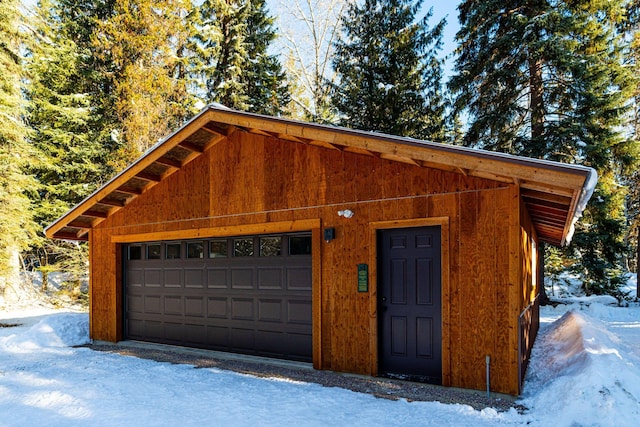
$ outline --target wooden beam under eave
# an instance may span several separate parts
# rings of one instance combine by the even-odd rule
[[[563,225],[559,225],[551,224],[545,222],[539,221],[532,221],[536,227],[547,232],[551,232],[555,233],[559,235],[563,233],[562,232]]]
[[[144,172],[140,172],[134,176],[137,178],[139,178],[146,181],[153,182],[159,182],[162,180],[162,176],[151,174]]]
[[[186,140],[184,141],[183,141],[178,144],[179,146],[191,151],[194,152],[202,153],[204,151],[204,147],[191,143]]]
[[[230,132],[220,129],[215,129],[211,128],[209,124],[205,124],[201,129],[211,134],[218,136],[228,136]]]
[[[79,216],[84,216],[96,218],[100,218],[104,219],[108,218],[109,214],[108,212],[103,212],[91,210],[89,210],[84,212]]]
[[[119,208],[126,206],[126,202],[119,200],[111,200],[103,199],[101,200],[96,202],[96,204],[99,204],[112,207]]]
[[[223,135],[219,136],[210,140],[207,144],[205,144],[203,152],[207,151],[208,150],[219,143],[227,138],[226,136],[221,136]]]
[[[564,215],[560,214],[549,214],[544,212],[536,211],[530,211],[530,214],[532,221],[538,221],[546,223],[552,223],[560,226],[563,228],[565,223],[567,222],[568,218],[566,212]]]
[[[568,196],[564,196],[553,194],[547,192],[543,192],[531,190],[524,187],[521,193],[523,198],[533,199],[547,202],[551,202],[556,204],[569,206],[571,202],[571,198]]]
[[[560,210],[565,212],[565,215],[568,211],[571,203],[557,203],[541,199],[533,199],[529,197],[523,197],[524,202],[528,206],[535,207],[540,206]]]
[[[52,224],[45,230],[47,236],[53,236],[61,230],[71,221],[78,217],[82,211],[86,211],[113,192],[117,188],[121,186],[128,181],[131,177],[144,170],[159,159],[163,157],[172,149],[181,142],[198,130],[204,127],[211,120],[208,114],[202,114],[192,120],[175,133],[161,143],[155,146],[144,156],[130,166],[89,197],[83,201],[73,209]],[[173,163],[164,166],[177,167]]]
[[[433,169],[441,170],[449,172],[457,173],[461,173],[458,167],[443,164],[425,161],[421,161],[420,163],[423,167]]]
[[[144,189],[133,188],[133,187],[122,186],[115,189],[115,191],[126,194],[136,196],[138,196],[144,193]]]
[[[411,158],[394,154],[392,154],[382,153],[381,155],[380,153],[380,158],[392,161],[400,162],[402,163],[409,164],[420,167],[421,165]]]
[[[63,240],[86,241],[88,240],[86,233],[81,234],[75,233],[61,232],[57,232],[52,236],[50,237],[57,239]]]
[[[374,153],[369,150],[356,147],[351,147],[348,146],[344,147],[343,151],[348,152],[365,155],[368,156],[373,157],[377,157]]]
[[[232,125],[230,125],[227,130],[226,135],[223,136],[229,137],[233,135],[233,134],[239,130],[239,127]]]
[[[520,185],[522,189],[534,190],[534,191],[552,194],[558,196],[572,198],[576,190],[574,188],[562,187],[556,185],[550,184],[545,184],[537,182],[526,181],[522,180]]]
[[[247,131],[251,133],[260,135],[268,137],[277,137],[277,134],[270,133],[257,128],[248,128]]]
[[[305,144],[309,144],[309,141],[304,139],[299,138],[294,136],[282,133],[280,133],[276,135],[277,138],[289,141],[301,143]]]
[[[311,145],[330,149],[337,150],[339,151],[340,149],[334,145],[328,142],[317,140],[310,140],[308,145]]]
[[[568,215],[568,206],[566,206],[559,208],[542,204],[534,204],[524,202],[529,210],[541,216],[545,216],[561,217],[566,219]]]
[[[71,228],[84,229],[90,229],[92,226],[92,224],[87,223],[80,221],[76,219],[68,223],[67,226]]]
[[[508,184],[513,184],[518,185],[518,180],[511,177],[506,176],[499,174],[492,173],[486,172],[480,172],[476,171],[468,170],[468,175],[473,177],[491,180],[500,182]]]
[[[172,168],[179,169],[183,166],[181,162],[174,159],[168,158],[165,156],[163,156],[155,160],[155,163],[158,163]]]

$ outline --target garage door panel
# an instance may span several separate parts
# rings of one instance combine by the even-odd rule
[[[258,302],[258,320],[266,322],[282,322],[283,304],[282,300],[276,299],[259,299]]]
[[[138,268],[129,270],[128,286],[133,288],[140,287],[144,286],[145,280],[145,270],[140,268]]]
[[[144,300],[142,295],[130,295],[127,299],[127,310],[131,313],[144,313]]]
[[[162,286],[162,269],[146,269],[144,272],[144,286],[151,288],[158,288]]]
[[[162,309],[161,303],[162,299],[160,295],[148,295],[144,297],[144,313],[157,314],[162,314]]]
[[[228,318],[228,305],[226,297],[209,297],[207,303],[207,313],[209,318]]]
[[[184,324],[184,340],[188,343],[194,345],[200,345],[205,343],[206,331],[205,325],[197,324]]]
[[[255,332],[253,329],[237,328],[231,328],[229,338],[230,345],[231,347],[245,352],[252,353],[255,347]]]
[[[130,318],[128,322],[129,326],[129,338],[139,338],[145,336],[145,328],[144,321],[139,319]]]
[[[184,329],[182,324],[177,322],[164,322],[164,334],[165,332],[164,338],[169,341],[175,343],[181,342],[184,338]]]
[[[193,288],[200,289],[204,288],[205,284],[203,276],[204,276],[204,272],[202,268],[197,269],[185,269],[184,273],[185,277],[185,288]]]
[[[308,360],[307,354],[309,350],[308,349],[311,343],[311,338],[308,334],[304,333],[297,334],[295,333],[289,333],[286,338],[287,342],[288,358],[296,360]]]
[[[310,267],[297,267],[293,268],[287,268],[287,289],[292,290],[304,290],[311,291],[312,277],[312,272]]]
[[[125,337],[133,339],[298,360],[310,361],[312,353],[312,257],[308,251],[289,248],[290,236],[301,237],[303,242],[310,240],[310,234],[277,235],[272,241],[280,243],[276,250],[267,251],[260,245],[275,236],[265,236],[217,238],[178,242],[136,243],[142,252],[141,259],[125,260]],[[197,243],[205,249],[202,258],[188,258],[186,249]],[[155,247],[154,257],[147,259],[149,252],[144,245]],[[173,258],[167,258],[169,245],[175,249]],[[238,248],[238,241],[246,245]]]
[[[143,335],[145,338],[148,337],[155,340],[160,340],[164,338],[164,330],[162,322],[158,321],[154,321],[146,320],[144,323],[143,331],[144,329]]]
[[[182,297],[178,296],[164,296],[164,309],[163,314],[168,315],[181,315],[183,311],[182,301]]]
[[[312,321],[312,308],[310,300],[291,300],[287,302],[287,312],[288,316],[287,318],[287,322],[297,324],[311,325]]]
[[[210,348],[228,350],[230,345],[229,340],[229,328],[222,326],[208,325],[206,329],[207,331],[207,342]]]
[[[235,320],[253,320],[254,316],[254,300],[250,298],[231,298],[231,318]]]
[[[251,268],[235,268],[231,270],[231,289],[250,289],[254,288],[253,278],[254,270]]]
[[[228,270],[225,268],[210,268],[206,270],[208,279],[207,283],[207,287],[211,289],[225,289],[228,287],[227,282],[227,274]]]
[[[186,316],[195,317],[199,317],[204,318],[206,317],[205,304],[205,297],[199,297],[193,296],[195,297],[185,297],[185,307],[184,312]]]
[[[258,289],[267,290],[278,290],[283,289],[283,282],[284,268],[263,268],[258,268]]]
[[[283,332],[263,330],[258,330],[255,336],[256,338],[256,348],[260,349],[262,353],[269,354],[275,357],[281,356],[285,345],[284,341],[285,335]]]
[[[169,269],[163,269],[164,277],[164,284],[163,282],[165,288],[182,288],[183,279],[182,275],[184,270],[177,268],[171,268]]]

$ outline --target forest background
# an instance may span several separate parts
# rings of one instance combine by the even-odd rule
[[[612,294],[623,304],[626,296],[619,288],[628,272],[637,272],[640,210],[640,30],[640,5],[635,0],[471,0],[449,3],[449,16],[422,0],[269,0],[42,0],[38,1],[0,0],[0,275],[0,299],[17,298],[24,290],[20,270],[40,270],[45,289],[49,272],[65,271],[70,291],[81,298],[80,286],[87,273],[87,246],[44,238],[44,228],[111,178],[207,104],[215,102],[240,110],[331,124],[590,166],[598,171],[599,182],[570,245],[565,248],[542,247],[546,274],[553,282],[567,272],[581,279],[585,294]]]

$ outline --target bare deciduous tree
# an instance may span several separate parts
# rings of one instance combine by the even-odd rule
[[[331,66],[331,61],[334,43],[339,31],[340,18],[347,4],[347,0],[292,0],[277,4],[281,37],[279,41],[286,59],[285,64],[287,74],[291,80],[292,92],[292,101],[291,114],[296,117],[314,121],[327,121],[331,118],[328,106],[329,86],[326,82],[332,82],[335,75]]]

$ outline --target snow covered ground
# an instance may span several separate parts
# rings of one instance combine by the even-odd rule
[[[541,309],[542,327],[536,343],[524,393],[519,402],[530,409],[522,415],[514,411],[499,413],[490,407],[479,412],[465,405],[447,405],[436,402],[390,401],[342,389],[276,379],[262,379],[217,369],[199,369],[186,365],[174,365],[71,347],[88,342],[88,318],[86,313],[55,312],[43,309],[0,311],[0,324],[22,324],[14,327],[0,327],[0,427],[9,426],[257,426],[293,425],[300,426],[571,426],[637,426],[640,419],[640,308],[637,303],[623,309],[587,299],[573,305]]]

